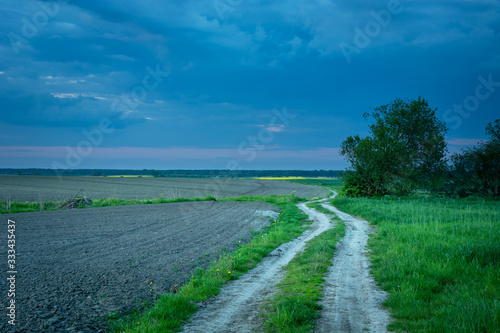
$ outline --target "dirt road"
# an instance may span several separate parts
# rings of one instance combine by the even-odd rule
[[[275,286],[280,280],[282,276],[281,270],[298,252],[302,250],[307,242],[330,228],[334,226],[329,217],[307,207],[305,203],[300,203],[299,208],[305,212],[313,222],[310,228],[299,237],[292,241],[281,246],[264,259],[253,269],[239,279],[231,281],[224,286],[219,294],[208,301],[206,305],[193,316],[190,323],[183,326],[184,332],[216,332],[220,333],[231,332],[246,332],[259,331],[259,318],[260,306],[265,298],[271,295]]]
[[[363,220],[342,212],[331,205],[323,204],[322,206],[337,214],[346,224],[346,233],[344,238],[338,246],[324,286],[324,295],[321,303],[323,307],[320,318],[317,322],[315,332],[327,333],[334,332],[373,332],[378,333],[386,331],[386,327],[390,320],[389,314],[381,305],[386,298],[388,294],[378,289],[370,273],[366,247],[370,228],[367,222]]]
[[[386,296],[378,289],[369,273],[369,266],[365,248],[369,231],[366,221],[354,218],[327,204],[322,205],[335,213],[347,224],[346,235],[334,257],[333,263],[325,283],[325,295],[322,304],[324,308],[317,323],[315,332],[385,332],[389,317],[381,305]],[[329,216],[312,209],[301,203],[298,207],[305,212],[313,222],[310,229],[298,238],[282,246],[273,252],[253,269],[238,280],[231,281],[223,287],[220,294],[210,300],[191,318],[191,322],[183,326],[184,332],[258,332],[261,321],[259,315],[263,301],[272,295],[276,285],[282,278],[282,269],[296,254],[302,250],[307,242],[333,226]]]

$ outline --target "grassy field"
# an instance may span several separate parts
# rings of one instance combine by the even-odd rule
[[[391,294],[386,304],[395,320],[389,328],[398,332],[500,332],[500,201],[495,201],[431,198],[420,198],[352,199],[343,197],[334,199],[332,203],[340,209],[354,215],[361,216],[376,225],[377,233],[369,242],[372,253],[372,272],[378,284]]]

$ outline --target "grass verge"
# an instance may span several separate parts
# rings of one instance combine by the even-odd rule
[[[332,200],[333,204],[340,209],[351,214],[360,216],[378,225],[378,234],[370,239],[369,245],[372,250],[372,273],[379,286],[391,294],[385,303],[395,320],[387,328],[399,332],[500,332],[500,201],[433,198],[390,198],[382,199],[348,198],[342,197]]]
[[[308,217],[294,205],[300,200],[297,196],[287,195],[280,196],[243,197],[223,199],[226,201],[264,201],[277,206],[281,208],[279,219],[273,221],[270,227],[264,232],[255,235],[250,243],[241,246],[233,253],[222,255],[218,261],[211,264],[208,269],[197,269],[188,283],[180,287],[178,292],[165,294],[160,297],[154,306],[141,313],[137,313],[125,318],[110,322],[111,329],[115,332],[174,332],[180,330],[181,324],[186,321],[197,309],[196,302],[205,300],[219,293],[220,287],[231,279],[236,279],[250,269],[256,266],[259,261],[280,245],[287,242],[300,235],[305,229],[303,220]]]
[[[317,237],[308,242],[304,251],[296,256],[285,268],[285,273],[283,279],[277,286],[277,292],[264,307],[264,328],[266,332],[310,332],[314,325],[314,319],[318,318],[321,307],[318,303],[322,295],[322,285],[329,266],[331,266],[336,244],[344,235],[346,224],[336,217],[337,223],[335,227],[324,232]]]
[[[136,199],[128,200],[124,199],[112,198],[98,199],[92,200],[90,205],[78,207],[81,208],[91,208],[102,207],[121,206],[130,205],[151,204],[155,204],[179,202],[206,201],[216,201],[215,197],[209,196],[204,197],[182,198],[174,198],[168,199],[163,197],[159,197],[151,199],[142,199],[144,200]],[[32,212],[61,210],[66,208],[59,208],[63,202],[22,202],[0,201],[0,213],[4,214],[9,213]]]
[[[229,198],[217,199],[213,196],[184,198],[170,198],[158,197],[151,199],[135,199],[129,200],[125,199],[111,198],[98,199],[92,200],[90,205],[78,207],[79,209],[88,208],[106,207],[132,205],[151,204],[156,204],[180,202],[211,201],[263,201],[275,204],[280,204],[289,202],[292,197],[294,201],[304,200],[294,195],[268,195],[266,196],[242,196]],[[67,208],[59,208],[63,202],[24,202],[0,201],[0,214],[12,213],[31,212],[46,211],[63,210]]]
[[[48,211],[57,210],[61,203],[62,202],[26,202],[4,201],[0,201],[0,214],[14,213],[29,212]]]
[[[320,203],[316,202],[312,202],[307,204],[307,207],[315,209],[320,212],[324,214],[330,215],[334,214],[333,212],[323,207]]]

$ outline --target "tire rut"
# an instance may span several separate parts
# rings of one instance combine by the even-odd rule
[[[390,320],[389,314],[381,305],[388,295],[378,288],[370,274],[366,251],[368,235],[371,230],[366,221],[351,216],[326,203],[327,199],[316,201],[339,216],[346,224],[346,234],[339,244],[324,285],[324,296],[321,302],[323,309],[316,323],[314,332],[386,332],[386,327]],[[220,294],[199,305],[201,309],[192,316],[190,322],[183,325],[183,332],[258,332],[262,321],[259,316],[263,302],[271,297],[275,291],[275,287],[282,279],[282,270],[297,254],[303,250],[307,242],[334,226],[327,215],[307,207],[305,202],[297,206],[314,221],[310,228],[298,238],[275,249],[254,268],[237,280],[230,281],[222,287]]]
[[[328,204],[321,205],[338,215],[346,224],[346,233],[338,246],[324,286],[324,295],[320,304],[324,307],[316,324],[316,332],[386,332],[386,327],[390,320],[389,313],[380,305],[387,297],[387,293],[379,289],[370,273],[366,247],[369,233],[371,229],[366,221],[347,214]]]
[[[298,252],[302,251],[306,243],[334,225],[327,216],[307,207],[304,202],[297,206],[303,211],[314,221],[310,228],[297,238],[275,249],[255,267],[237,280],[230,281],[222,287],[220,293],[205,303],[200,310],[193,315],[190,322],[183,325],[183,332],[251,332],[258,330],[260,322],[259,317],[260,307],[264,300],[274,293],[274,287],[282,279],[282,270]]]

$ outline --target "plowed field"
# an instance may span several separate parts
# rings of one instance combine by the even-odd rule
[[[233,251],[239,243],[248,241],[251,237],[250,229],[259,230],[269,223],[269,216],[275,217],[277,208],[261,202],[214,202],[210,201],[81,209],[31,213],[1,214],[3,229],[0,233],[0,246],[7,265],[7,219],[15,220],[16,260],[15,300],[16,304],[16,326],[7,325],[7,320],[1,320],[0,332],[5,332],[10,330],[28,332],[97,332],[102,329],[105,316],[116,311],[121,314],[146,300],[152,301],[159,295],[168,291],[174,286],[186,282],[196,267],[205,267],[219,256],[218,252]],[[1,275],[2,305],[8,304],[7,293],[7,273],[4,269]]]
[[[243,195],[273,195],[289,194],[293,191],[300,197],[309,198],[328,195],[327,191],[315,187],[275,180],[237,179],[207,179],[171,178],[129,178],[70,176],[61,177],[43,176],[0,176],[0,201],[29,201],[33,202],[54,201],[62,201],[73,197],[78,191],[83,190],[82,194],[94,199],[111,197],[123,199],[144,199],[162,196],[166,198],[183,197],[203,197],[211,195],[217,198],[233,197]]]

